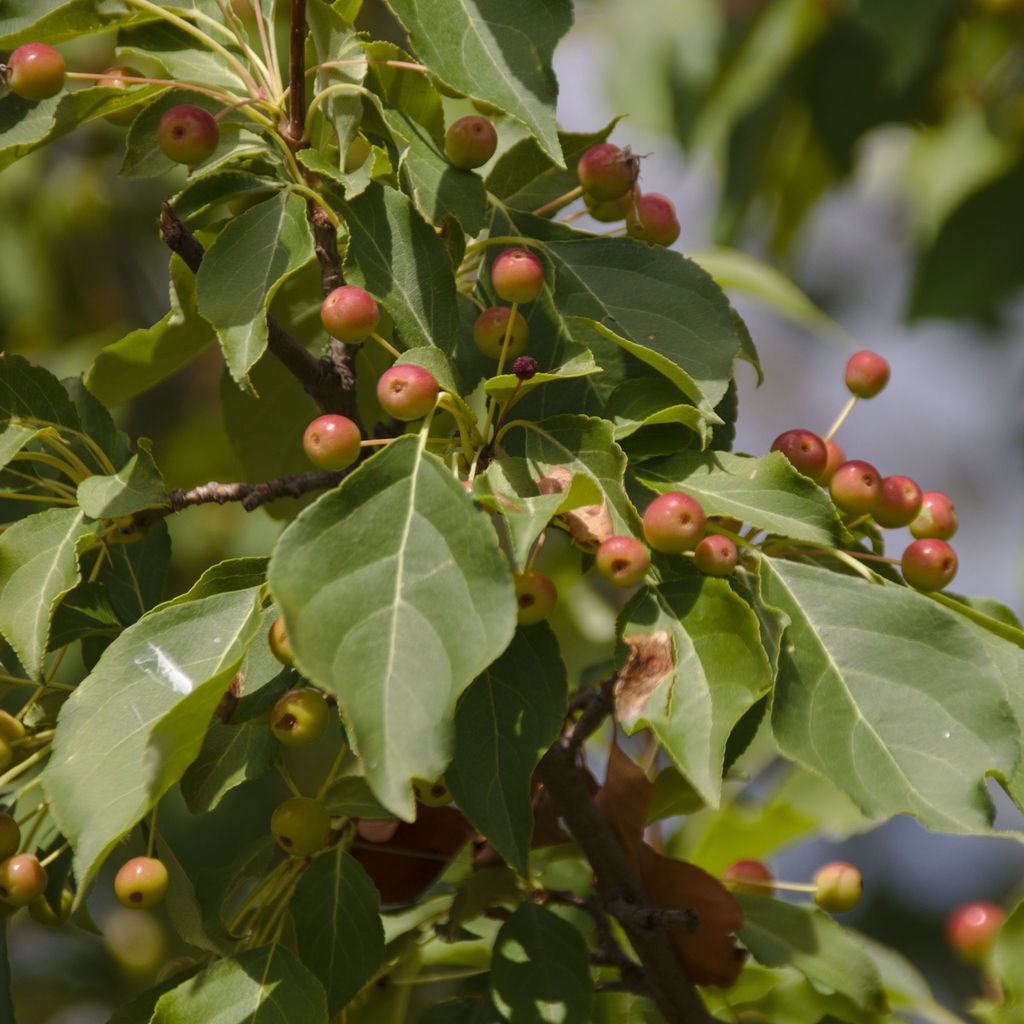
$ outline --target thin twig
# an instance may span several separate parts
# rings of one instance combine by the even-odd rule
[[[290,46],[290,66],[289,117],[288,134],[290,142],[297,147],[303,142],[306,109],[305,96],[305,48],[306,26],[306,0],[291,0]]]
[[[180,489],[172,491],[169,496],[170,512],[179,512],[188,507],[211,503],[224,504],[230,502],[240,502],[245,510],[251,511],[268,502],[285,497],[297,498],[311,491],[335,487],[344,477],[346,472],[310,471],[305,473],[282,477],[258,483],[237,482],[227,484],[212,482],[189,489]]]

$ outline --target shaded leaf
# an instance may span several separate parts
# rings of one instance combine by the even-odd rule
[[[214,721],[207,732],[197,758],[186,770],[181,780],[181,791],[192,814],[202,814],[215,808],[230,790],[249,780],[260,777],[271,768],[279,751],[279,745],[272,732],[265,724],[225,725]]]
[[[155,606],[163,595],[164,583],[170,559],[170,538],[166,523],[162,519],[152,526],[141,540],[128,544],[110,545],[108,558],[101,572],[100,580],[105,587],[112,606],[122,622],[127,625],[133,623],[146,611]]]
[[[509,863],[524,876],[528,873],[527,859],[534,825],[530,788],[533,772],[544,751],[557,738],[566,714],[567,683],[557,641],[546,625],[518,630],[510,646],[463,695],[456,710],[454,757],[445,779],[461,810]]]
[[[303,875],[289,905],[296,925],[299,953],[303,962],[321,982],[326,990],[328,1013],[331,1017],[339,1013],[370,979],[381,965],[385,951],[384,934],[379,915],[379,897],[372,880],[352,856],[339,848],[317,858]]]
[[[107,519],[129,515],[142,510],[165,505],[167,500],[167,487],[152,455],[152,444],[148,439],[140,438],[137,443],[138,452],[117,474],[108,476],[95,475],[88,477],[79,484],[77,494],[79,505],[86,514],[95,519]]]

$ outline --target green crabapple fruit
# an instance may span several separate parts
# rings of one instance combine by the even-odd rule
[[[270,727],[275,737],[286,746],[300,747],[313,743],[323,735],[329,721],[329,707],[323,695],[313,689],[301,688],[288,691],[275,703],[270,715]]]
[[[281,848],[296,858],[310,856],[326,847],[332,829],[330,816],[324,807],[314,799],[296,797],[283,802],[274,810],[271,820],[271,831]]]
[[[741,860],[730,865],[723,873],[721,878],[726,887],[734,891],[759,893],[771,895],[774,877],[771,871],[763,862],[755,860]]]
[[[498,139],[494,126],[487,118],[476,115],[470,115],[458,119],[447,130],[444,142],[445,153],[452,164],[460,169],[475,169],[488,162],[496,151]]]
[[[598,548],[595,559],[596,568],[603,577],[614,585],[626,588],[636,586],[642,582],[650,566],[650,557],[646,548],[633,536],[611,536],[603,541]]]
[[[346,344],[355,345],[363,343],[373,332],[379,323],[380,311],[376,302],[370,294],[363,289],[353,285],[342,285],[332,291],[323,301],[320,313],[322,325],[329,335]]]
[[[827,458],[825,467],[817,481],[823,486],[827,486],[838,467],[842,464],[847,461],[845,454],[842,448],[834,439],[829,439],[824,442],[827,454]]]
[[[643,517],[643,531],[648,544],[657,551],[672,554],[690,550],[696,547],[704,532],[706,519],[702,506],[695,499],[681,492],[669,492],[655,498],[648,506]]]
[[[920,512],[910,525],[910,533],[917,539],[933,538],[947,541],[954,536],[958,527],[958,520],[952,500],[944,492],[928,491],[923,494]]]
[[[8,741],[14,741],[22,738],[26,735],[27,731],[23,723],[8,712],[4,710],[0,709],[0,739],[4,739]]]
[[[453,796],[443,779],[432,782],[414,778],[412,782],[415,795],[418,802],[428,807],[436,807],[445,806],[453,802]]]
[[[863,881],[860,871],[854,866],[844,862],[835,862],[824,865],[816,872],[813,879],[816,889],[814,896],[815,902],[825,910],[836,913],[846,912],[852,909],[859,903],[863,889]]]
[[[162,902],[167,892],[169,880],[168,871],[163,862],[153,857],[139,856],[128,861],[120,868],[115,877],[114,888],[117,899],[125,907],[143,909],[154,907]]]
[[[999,933],[1006,916],[1002,908],[990,902],[978,901],[956,907],[948,916],[946,922],[946,936],[951,947],[958,957],[968,963],[977,964],[984,960]]]
[[[127,90],[133,85],[125,79],[129,79],[142,77],[138,70],[128,67],[115,66],[107,69],[97,82],[97,86]],[[139,106],[134,106],[104,116],[108,122],[122,126],[131,124],[139,111]]]
[[[359,457],[361,450],[361,433],[358,426],[349,418],[335,414],[325,414],[313,420],[305,430],[303,438],[304,451],[309,460],[320,469],[332,471],[339,471],[352,465]]]
[[[862,460],[852,460],[839,465],[829,483],[829,491],[835,505],[844,512],[855,515],[872,514],[879,505],[882,495],[882,480],[877,470],[870,464]]]
[[[45,891],[47,883],[47,873],[35,855],[25,853],[9,857],[0,864],[0,900],[17,907],[27,906]]]
[[[871,351],[865,350],[854,354],[848,361],[845,370],[845,383],[850,392],[860,398],[871,399],[884,389],[890,378],[890,365],[883,357]]]
[[[481,312],[474,323],[473,336],[476,346],[484,355],[494,359],[500,359],[502,347],[511,311],[510,307],[495,306]],[[514,319],[506,356],[513,357],[522,353],[529,341],[529,329],[525,318],[517,311]]]
[[[773,442],[770,450],[781,452],[790,462],[797,471],[816,481],[820,480],[828,463],[828,451],[825,443],[820,436],[808,430],[800,429],[791,429],[780,434]]]
[[[434,408],[440,388],[436,379],[427,369],[414,364],[397,364],[382,373],[377,385],[377,397],[381,406],[387,414],[403,422],[407,422],[423,418]]]
[[[515,592],[518,609],[517,621],[521,625],[530,625],[538,623],[547,618],[557,601],[557,591],[553,582],[545,575],[534,570],[528,570],[515,576]]]
[[[538,257],[528,250],[521,248],[511,248],[503,251],[495,260],[491,270],[491,279],[496,293],[503,300],[522,304],[532,302],[540,293],[544,284],[544,267]]]
[[[646,193],[637,198],[627,215],[627,233],[633,238],[647,242],[652,245],[669,246],[679,237],[681,228],[675,213],[674,205],[666,196],[656,193]]]
[[[219,143],[219,128],[214,118],[206,109],[190,104],[184,104],[169,108],[162,117],[157,132],[157,141],[160,149],[172,161],[190,166],[198,165],[211,156]]]
[[[695,564],[699,571],[707,575],[718,577],[730,576],[735,568],[738,557],[736,545],[731,539],[722,535],[713,534],[704,537],[696,547],[694,555]]]
[[[14,818],[8,813],[0,812],[0,861],[5,860],[17,852],[21,839],[20,828]]]
[[[65,62],[63,56],[53,48],[41,43],[27,43],[14,50],[7,61],[6,82],[13,93],[23,99],[35,101],[46,99],[56,95],[64,87],[65,73]]]
[[[278,616],[273,623],[268,633],[268,642],[272,653],[277,660],[287,667],[292,667],[294,660],[283,616]]]
[[[913,541],[904,551],[901,561],[902,574],[907,583],[916,589],[925,592],[938,591],[947,586],[955,577],[958,566],[958,560],[954,550],[946,541],[935,538],[925,538]]]
[[[876,523],[885,528],[898,528],[908,526],[916,517],[921,507],[922,495],[920,487],[909,477],[898,475],[882,478],[882,493],[879,505],[872,514]]]
[[[8,741],[0,737],[0,773],[8,768],[14,759],[14,753],[13,749]]]
[[[632,210],[640,194],[636,188],[627,191],[615,200],[605,201],[596,200],[588,195],[584,195],[584,200],[589,216],[601,223],[613,223],[625,220]]]
[[[618,199],[632,189],[638,177],[638,160],[629,151],[609,143],[599,143],[586,150],[577,163],[577,175],[585,194],[593,201],[606,202]]]

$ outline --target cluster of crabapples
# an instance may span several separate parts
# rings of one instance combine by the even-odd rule
[[[775,439],[770,449],[782,453],[799,472],[828,489],[832,501],[845,517],[845,525],[851,529],[870,529],[872,525],[886,529],[908,527],[915,540],[904,550],[900,563],[904,580],[914,588],[927,592],[942,590],[954,579],[958,565],[957,556],[948,541],[956,532],[959,523],[951,500],[944,492],[922,490],[913,479],[902,475],[882,476],[872,464],[862,460],[847,460],[842,449],[831,436],[858,400],[874,398],[884,389],[890,379],[890,365],[877,353],[865,350],[850,356],[845,369],[845,383],[852,396],[837,424],[825,439],[805,429],[788,430]]]

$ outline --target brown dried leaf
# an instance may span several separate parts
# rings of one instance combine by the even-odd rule
[[[606,502],[600,504],[584,506],[564,512],[562,516],[574,540],[581,546],[590,548],[598,546],[601,542],[614,535],[614,524]],[[564,492],[572,483],[573,473],[565,467],[554,467],[547,474],[536,481],[539,492],[544,495]]]
[[[614,742],[609,753],[605,782],[594,798],[598,813],[609,823],[631,858],[635,857],[643,840],[645,824],[653,797],[654,787],[644,772]]]
[[[615,690],[616,717],[623,722],[634,720],[642,715],[648,701],[658,688],[674,672],[675,662],[673,641],[668,631],[660,630],[649,634],[638,634],[622,638],[629,649],[627,661],[617,675]]]
[[[400,904],[412,902],[440,876],[456,854],[472,836],[473,830],[462,814],[452,806],[428,807],[418,803],[416,819],[411,823],[401,822],[387,842],[370,843],[357,839],[350,848],[350,852],[361,864],[377,886],[383,904]]]

